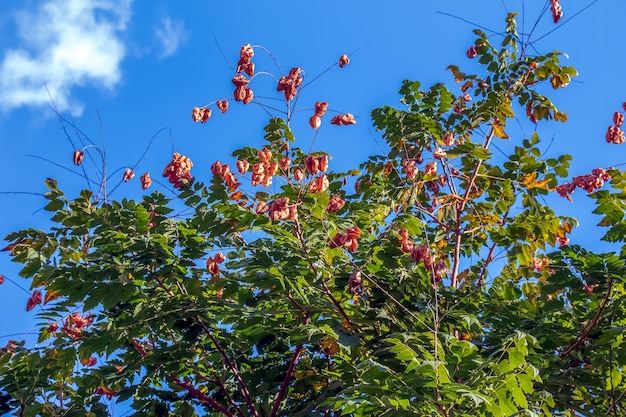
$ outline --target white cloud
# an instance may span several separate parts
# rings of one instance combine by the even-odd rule
[[[130,18],[130,7],[132,0],[48,0],[33,11],[20,12],[16,17],[20,45],[6,51],[0,64],[0,107],[5,110],[26,106],[41,106],[50,104],[50,95],[60,111],[70,110],[79,114],[83,106],[72,99],[72,88],[77,86],[94,85],[112,89],[121,79],[120,64],[126,52],[121,36]]]
[[[155,33],[161,50],[158,56],[162,59],[166,58],[174,54],[177,50],[179,46],[187,40],[187,35],[182,21],[173,21],[169,18],[164,18],[161,22],[161,26],[155,29]]]

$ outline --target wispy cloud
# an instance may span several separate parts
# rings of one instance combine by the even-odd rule
[[[157,27],[155,31],[155,34],[160,47],[160,51],[159,56],[161,59],[166,58],[172,55],[176,52],[180,45],[184,43],[187,39],[187,34],[184,28],[184,23],[181,21],[173,21],[169,18],[164,18],[161,22],[161,26]]]
[[[70,110],[78,114],[83,106],[72,98],[72,89],[77,86],[93,85],[111,89],[121,80],[120,64],[126,52],[121,36],[131,16],[130,7],[132,0],[48,0],[33,11],[23,11],[16,15],[18,37],[21,43],[5,52],[0,63],[0,109],[9,110],[24,106],[38,106],[47,105],[52,97],[60,111]]]

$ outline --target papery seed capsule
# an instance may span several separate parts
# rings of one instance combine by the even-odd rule
[[[254,96],[254,95],[253,91],[249,88],[245,88],[244,93],[245,91],[245,96],[243,99],[243,104],[248,104],[253,100]]]
[[[316,102],[315,107],[315,116],[317,116],[322,117],[325,113],[326,112],[328,107],[328,103],[326,102]]]
[[[228,109],[229,105],[229,102],[226,100],[218,100],[216,103],[216,104],[218,108],[221,113],[225,113]]]
[[[319,116],[313,115],[309,120],[309,124],[312,129],[318,129],[321,125],[321,119]]]
[[[350,59],[349,58],[346,54],[342,54],[339,59],[339,67],[342,68],[350,63]]]
[[[135,173],[129,168],[127,168],[124,173],[123,177],[123,181],[126,182],[127,182],[133,179],[135,175]]]
[[[613,119],[615,126],[619,127],[623,124],[624,120],[624,114],[616,111],[614,114]]]
[[[471,47],[466,51],[466,56],[471,59],[476,57],[478,54],[477,49],[478,51],[478,47],[479,46],[475,45]]]
[[[152,181],[149,172],[148,172],[143,175],[142,175],[140,179],[141,179],[142,189],[145,190],[151,186],[152,185]]]
[[[79,165],[81,164],[84,158],[84,154],[83,152],[79,150],[75,150],[73,154],[73,160],[74,164],[78,166]]]

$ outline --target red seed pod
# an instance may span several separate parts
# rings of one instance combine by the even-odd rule
[[[240,102],[245,100],[246,96],[246,88],[243,86],[238,86],[234,91],[233,97],[234,95],[234,100]]]
[[[300,167],[296,167],[293,174],[294,180],[299,182],[303,180],[304,176],[304,172]]]
[[[624,114],[616,111],[613,116],[613,119],[615,126],[619,127],[623,124],[624,120]]]
[[[279,165],[282,171],[286,172],[289,168],[291,163],[291,159],[286,157],[285,157],[280,160]]]
[[[79,165],[81,164],[84,158],[84,154],[83,152],[79,150],[75,150],[73,154],[73,160],[74,164],[78,166]]]
[[[245,91],[245,96],[243,99],[243,104],[248,104],[253,100],[254,96],[254,95],[253,91],[249,88],[245,88],[244,93]]]
[[[241,47],[240,52],[240,59],[244,60],[245,62],[249,62],[254,55],[254,51],[250,44],[246,44]]]
[[[319,162],[318,158],[312,155],[308,155],[305,159],[305,167],[308,173],[312,175],[315,175],[320,172],[319,166]]]
[[[478,51],[478,45],[475,45],[467,49],[466,54],[467,57],[471,59],[475,58],[478,54],[477,49]]]
[[[326,102],[316,102],[315,107],[315,116],[321,117],[324,115],[328,108],[328,103]]]
[[[221,113],[225,113],[228,109],[229,105],[229,102],[226,100],[218,100],[216,103],[216,104],[218,108]]]
[[[244,76],[241,74],[236,74],[231,81],[237,87],[244,87],[248,85],[249,84],[249,80]]]
[[[203,113],[199,107],[195,106],[194,106],[192,110],[192,120],[195,122],[197,122],[201,120],[202,116]]]
[[[129,168],[127,168],[124,173],[123,177],[123,181],[126,182],[127,182],[133,179],[135,175],[135,173]]]
[[[345,203],[345,202],[340,196],[335,194],[331,197],[327,206],[327,212],[330,213],[336,212],[340,210],[344,207]]]
[[[356,124],[356,121],[353,115],[349,113],[346,113],[346,114],[335,116],[331,119],[331,124],[338,125],[347,125]]]
[[[212,109],[208,108],[202,108],[201,110],[203,111],[202,116],[200,120],[201,123],[206,123],[211,116],[212,112]]]
[[[220,251],[216,253],[213,258],[215,262],[219,264],[224,262],[226,258],[225,258],[224,254]]]
[[[259,201],[257,204],[256,210],[255,210],[257,214],[263,214],[270,210],[270,205],[262,201]]]
[[[257,152],[257,156],[261,162],[265,163],[269,163],[272,158],[272,153],[270,149],[264,148]]]
[[[342,54],[339,59],[339,67],[342,68],[350,63],[350,59],[349,58],[346,54]]]
[[[149,171],[148,173],[147,171],[145,174],[141,176],[140,181],[141,179],[142,189],[145,190],[151,186],[152,184],[152,182]]]
[[[240,173],[240,174],[244,174],[248,171],[250,164],[248,161],[244,160],[238,160],[236,163],[237,168]]]
[[[442,140],[446,146],[452,146],[454,143],[454,134],[451,132],[447,132],[442,138]]]
[[[315,115],[309,119],[309,124],[312,129],[318,129],[321,125],[321,119],[319,116]]]

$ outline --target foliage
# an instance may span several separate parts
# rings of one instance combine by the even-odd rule
[[[37,315],[42,327],[35,347],[13,340],[0,353],[4,407],[19,416],[108,416],[107,403],[129,401],[135,416],[409,416],[561,416],[622,415],[626,383],[621,375],[626,362],[625,247],[618,253],[597,254],[567,242],[576,219],[557,215],[545,201],[549,193],[567,196],[578,186],[592,193],[609,242],[623,242],[626,174],[616,169],[600,170],[557,189],[560,178],[568,177],[569,155],[545,158],[537,130],[528,138],[514,138],[507,124],[522,110],[532,123],[568,120],[546,95],[544,85],[558,89],[566,86],[577,71],[561,64],[560,52],[532,57],[516,30],[514,13],[507,15],[504,39],[496,46],[478,29],[475,42],[466,54],[484,67],[484,75],[469,75],[456,66],[448,67],[462,91],[457,95],[442,83],[423,89],[418,81],[405,81],[400,89],[402,108],[384,107],[372,111],[373,121],[388,145],[386,154],[372,156],[357,170],[339,173],[328,169],[328,154],[300,149],[289,119],[302,81],[297,67],[277,81],[287,108],[287,119],[272,118],[265,129],[265,145],[235,150],[240,177],[227,165],[216,162],[209,185],[190,177],[191,160],[176,153],[164,173],[179,192],[175,201],[156,191],[139,201],[101,201],[85,190],[77,199],[65,196],[55,180],[48,179],[46,199],[55,225],[48,231],[28,229],[7,236],[13,260],[24,265],[20,275],[32,281],[31,309],[44,301]],[[234,97],[237,102],[258,103],[249,85],[254,80],[253,47],[242,47]],[[505,157],[492,154],[494,141],[509,140],[515,148]],[[310,127],[318,128],[328,105],[317,103]],[[207,122],[212,113],[209,106],[194,109],[193,120]],[[332,119],[341,126],[355,121],[348,113]],[[215,103],[225,113],[229,101],[221,100]],[[595,191],[610,179],[611,189]]]

